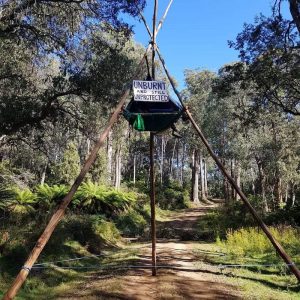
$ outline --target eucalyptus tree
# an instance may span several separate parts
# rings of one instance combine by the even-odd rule
[[[239,73],[234,72],[239,68],[247,71],[248,66],[246,64],[236,63],[222,68],[214,85],[215,100],[220,104],[222,116],[226,115],[227,110],[231,126],[227,126],[227,136],[230,136],[228,147],[228,158],[240,161],[242,176],[241,180],[248,194],[256,195],[257,202],[261,207],[263,211],[274,210],[284,206],[286,202],[294,203],[295,193],[296,181],[299,164],[299,120],[295,117],[278,110],[275,106],[266,105],[263,107],[257,103],[260,96],[260,91],[257,87],[255,81],[248,81],[246,86],[242,77],[239,80],[235,78]],[[218,109],[212,109],[216,112]]]
[[[0,34],[0,49],[1,53],[0,64],[0,100],[1,104],[0,115],[0,130],[1,134],[9,135],[22,130],[26,132],[31,126],[38,126],[45,120],[52,120],[56,118],[58,113],[65,109],[61,100],[66,98],[66,102],[72,102],[75,96],[86,97],[90,91],[89,82],[80,77],[86,72],[87,63],[91,57],[91,51],[92,37],[95,32],[122,32],[123,39],[119,38],[119,42],[125,42],[130,32],[130,26],[122,21],[119,13],[128,13],[136,17],[138,11],[145,5],[145,0],[131,1],[122,0],[118,1],[90,1],[64,0],[60,1],[52,0],[47,1],[39,0],[25,0],[21,1],[1,1]]]
[[[276,0],[274,4],[272,16],[268,17],[261,15],[255,19],[254,24],[245,24],[242,32],[237,36],[236,41],[229,43],[230,47],[238,50],[242,63],[236,64],[229,67],[235,76],[228,77],[228,83],[242,80],[246,90],[250,84],[255,86],[255,90],[259,93],[253,99],[258,107],[273,106],[278,110],[294,115],[300,115],[300,99],[299,62],[300,54],[299,50],[300,42],[299,36],[300,22],[300,4],[298,0],[289,0],[290,17],[282,15],[281,8],[288,1]],[[244,69],[243,64],[244,62],[248,67]]]
[[[207,127],[203,125],[209,117],[207,114],[207,110],[212,94],[212,84],[216,76],[216,74],[210,71],[205,70],[201,71],[197,70],[187,70],[185,73],[185,79],[187,87],[185,94],[189,108],[192,111],[196,121],[204,130],[207,134]],[[189,132],[189,142],[188,142],[191,154],[192,180],[192,190],[191,197],[194,202],[199,202],[198,189],[199,191],[198,182],[200,178],[200,183],[201,199],[206,200],[208,195],[207,182],[207,158],[206,153],[198,139],[195,137],[193,132]]]
[[[126,42],[127,38],[121,33],[111,31],[109,32],[98,32],[91,37],[88,53],[90,58],[81,69],[81,73],[73,76],[67,73],[57,87],[61,88],[62,81],[69,81],[81,92],[77,95],[66,95],[58,99],[52,105],[52,110],[47,110],[47,116],[40,116],[39,121],[35,117],[39,115],[31,110],[37,104],[37,109],[42,105],[41,100],[36,92],[49,88],[43,79],[61,71],[61,67],[56,59],[39,71],[41,75],[31,79],[30,87],[33,91],[35,104],[31,106],[32,97],[25,101],[23,97],[16,96],[13,101],[14,93],[19,93],[20,89],[13,87],[6,103],[12,110],[8,110],[2,104],[3,112],[1,116],[3,121],[2,126],[13,125],[1,141],[2,159],[9,159],[16,168],[25,168],[36,177],[35,182],[49,182],[56,183],[61,181],[56,167],[63,163],[68,143],[74,143],[82,164],[90,149],[100,130],[105,126],[105,122],[124,86],[131,76],[142,53],[143,49],[130,40]],[[102,182],[106,173],[99,164],[106,163],[106,153],[100,152],[98,161],[89,176],[96,182]],[[125,143],[120,141],[124,138],[118,136],[118,128],[111,135],[115,141],[114,147],[121,146],[123,154],[128,152]],[[29,123],[28,115],[34,117],[33,121]],[[121,174],[121,168],[119,168],[117,174]],[[29,90],[23,92],[28,96]],[[115,160],[111,159],[110,166]],[[20,98],[20,105],[16,103]],[[24,116],[24,123],[20,122]],[[10,123],[4,122],[11,119]],[[119,155],[119,161],[123,155]],[[10,145],[14,146],[12,151]]]

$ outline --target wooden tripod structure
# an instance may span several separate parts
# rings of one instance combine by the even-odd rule
[[[227,171],[217,156],[213,151],[207,140],[193,118],[189,110],[184,104],[179,91],[176,89],[175,84],[167,68],[163,58],[156,43],[156,37],[165,19],[173,0],[170,0],[169,4],[156,29],[156,23],[158,0],[154,0],[153,29],[152,34],[143,15],[140,13],[141,20],[143,21],[146,28],[151,39],[150,43],[146,50],[144,55],[138,66],[135,74],[132,79],[138,78],[141,73],[144,61],[152,45],[152,77],[155,78],[155,53],[157,53],[160,61],[175,93],[180,101],[187,116],[198,135],[219,168],[238,194],[252,215],[264,232],[278,253],[280,255],[300,283],[300,271],[280,244],[276,240],[248,200],[235,181]],[[106,127],[100,136],[84,165],[80,173],[73,184],[70,190],[52,216],[49,222],[14,281],[4,296],[2,300],[9,300],[14,298],[26,279],[32,267],[47,243],[56,227],[63,217],[65,213],[66,209],[90,168],[96,159],[97,154],[99,150],[103,145],[112,127],[116,123],[130,92],[131,84],[125,90],[122,96],[120,97],[119,102],[110,118]],[[150,187],[151,209],[151,223],[152,245],[152,275],[156,276],[156,243],[155,220],[155,192],[154,188],[155,184],[154,177],[154,133],[150,133]]]

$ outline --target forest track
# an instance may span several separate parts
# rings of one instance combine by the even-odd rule
[[[157,262],[158,266],[167,266],[174,269],[168,269],[166,268],[158,269],[156,277],[151,276],[151,269],[132,269],[120,272],[94,273],[70,292],[60,296],[58,299],[85,299],[89,300],[100,299],[138,300],[165,299],[242,299],[236,287],[227,283],[225,279],[216,266],[211,265],[199,260],[195,255],[195,249],[198,243],[190,241],[158,239],[157,244]],[[194,230],[197,224],[198,219],[218,204],[212,204],[205,207],[198,207],[177,212],[172,213],[169,219],[159,225],[170,226],[177,229],[181,228],[183,232]],[[138,255],[135,261],[135,266],[151,266],[151,243],[138,243],[129,246],[137,251]],[[208,243],[207,250],[210,250]]]
[[[222,201],[221,199],[216,199],[212,201],[207,201],[207,205],[203,206],[198,206],[173,212],[168,216],[168,219],[161,222],[157,222],[157,238],[167,238],[171,239],[173,238],[184,241],[190,241],[207,240],[208,237],[203,232],[199,232],[197,228],[197,224],[200,218],[204,216],[213,209],[217,208]]]

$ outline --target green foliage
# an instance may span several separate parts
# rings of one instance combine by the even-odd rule
[[[119,232],[114,223],[106,220],[102,217],[97,215],[70,215],[58,226],[56,234],[54,234],[52,239],[50,240],[46,250],[48,253],[54,253],[56,248],[57,253],[58,252],[62,251],[58,248],[70,241],[76,241],[93,253],[100,253],[105,247],[110,246],[114,247],[118,245],[121,241],[121,237]]]
[[[137,194],[133,192],[126,192],[120,191],[93,183],[89,181],[80,186],[74,197],[70,208],[80,209],[86,213],[97,214],[101,214],[109,216],[119,213],[126,210],[136,202],[137,198]],[[46,184],[36,186],[33,193],[28,188],[22,189],[16,187],[6,190],[2,193],[2,197],[0,203],[0,208],[5,211],[21,214],[26,214],[33,211],[36,207],[41,215],[47,210],[56,206],[68,192],[68,187],[64,185],[58,185],[50,186]]]
[[[95,182],[99,184],[103,184],[107,183],[107,158],[105,149],[100,149],[97,155],[97,157],[94,163],[91,167],[88,174],[87,173],[87,178],[91,180],[89,181]]]
[[[300,204],[298,204],[294,206],[289,208],[289,207],[272,212],[267,215],[265,219],[266,223],[274,225],[275,224],[288,224],[294,226],[300,226]]]
[[[80,158],[78,152],[78,150],[75,144],[71,142],[71,143],[68,144],[63,156],[62,162],[57,166],[56,165],[56,170],[57,176],[62,183],[65,184],[72,184],[78,175],[80,171]]]
[[[235,256],[247,256],[266,255],[270,255],[274,259],[279,261],[281,259],[277,257],[274,249],[271,243],[261,229],[251,227],[249,228],[242,228],[235,231],[231,230],[227,231],[226,240],[219,242],[219,245],[223,247],[226,251],[228,253]],[[282,227],[271,227],[270,230],[273,235],[282,245],[289,254],[293,256],[300,256],[300,233],[297,229],[290,227],[280,226]]]
[[[243,203],[239,201],[219,208],[208,213],[201,218],[198,223],[198,232],[201,237],[211,240],[215,240],[219,238],[226,238],[227,232],[238,230],[242,228],[246,228],[256,226],[256,222]],[[266,214],[263,214],[263,211],[260,197],[249,196],[249,199],[252,205],[260,215],[265,223],[272,226],[279,226],[284,223],[287,226],[299,226],[300,214],[299,205],[288,209],[281,209],[277,211]]]
[[[42,208],[46,208],[48,209],[53,206],[60,202],[65,195],[67,194],[68,190],[68,188],[64,185],[56,185],[50,186],[47,184],[43,184],[38,186],[35,188],[35,191],[39,206]]]
[[[157,202],[159,207],[163,209],[169,209],[167,210],[177,209],[181,209],[189,207],[190,202],[189,199],[189,194],[188,190],[185,189],[175,181],[170,181],[164,186],[158,187],[157,192]]]
[[[82,246],[86,248],[93,253],[100,253],[103,248],[110,247],[117,247],[122,241],[120,233],[113,222],[103,219],[103,217],[96,215],[67,215],[59,224],[44,250],[42,256],[55,260],[59,254],[61,256],[65,255],[69,257],[75,254],[70,251],[69,243],[73,241],[77,242]],[[21,230],[20,225],[6,224],[6,228],[0,231],[0,256],[8,259],[15,268],[22,264],[27,254],[31,250],[45,225],[44,223],[37,220],[32,220],[26,223],[26,230]],[[23,225],[25,226],[25,221]]]
[[[245,206],[240,202],[235,202],[225,206],[223,206],[215,210],[210,212],[201,218],[198,223],[198,230],[200,235],[209,239],[214,240],[218,238],[219,236],[225,238],[227,231],[233,229],[233,230],[238,229],[242,227],[253,226],[256,224],[252,217]]]
[[[231,47],[239,51],[241,60],[247,64],[247,68],[240,73],[241,68],[238,62],[232,69],[228,71],[227,81],[232,81],[232,86],[236,85],[237,81],[242,81],[242,85],[245,90],[250,86],[254,87],[257,94],[254,100],[257,108],[269,106],[292,114],[299,115],[299,91],[295,87],[299,86],[299,81],[297,59],[297,55],[294,50],[294,44],[299,43],[299,31],[298,33],[294,22],[285,18],[279,13],[279,15],[272,14],[272,17],[266,17],[262,15],[256,18],[254,24],[245,24],[242,32],[237,35],[236,42],[230,42]],[[294,6],[298,7],[296,15],[300,14],[298,3]],[[288,41],[285,36],[289,36]],[[289,68],[285,68],[288,64]]]
[[[116,223],[121,232],[127,236],[134,237],[143,235],[144,232],[147,226],[147,223],[144,217],[135,210],[134,209],[130,209],[130,210],[120,214],[117,219]]]
[[[37,201],[36,196],[35,194],[31,192],[28,188],[24,189],[21,190],[21,189],[17,187],[12,188],[8,190],[8,195],[9,195],[5,200],[5,205],[10,212],[17,214],[26,214],[34,211],[34,205]]]
[[[89,181],[82,184],[78,190],[75,196],[78,206],[91,213],[99,213],[111,215],[113,213],[123,211],[136,201],[136,195],[133,193],[128,193],[119,191],[102,186]]]

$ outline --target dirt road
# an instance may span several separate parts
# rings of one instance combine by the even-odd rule
[[[197,243],[190,241],[158,239],[157,248],[157,262],[159,266],[167,266],[172,269],[159,268],[157,277],[151,276],[151,269],[131,269],[126,271],[102,274],[93,274],[83,282],[77,285],[73,291],[62,296],[58,299],[120,299],[139,300],[164,299],[241,299],[238,292],[234,286],[225,283],[226,281],[217,268],[197,259],[194,252],[197,247]],[[175,229],[176,232],[181,232],[181,237],[186,233],[188,237],[195,228],[198,219],[208,210],[209,208],[197,208],[184,210],[171,216],[169,220],[159,225]],[[138,254],[135,262],[135,266],[151,266],[151,245],[148,243],[132,245],[136,249]]]

